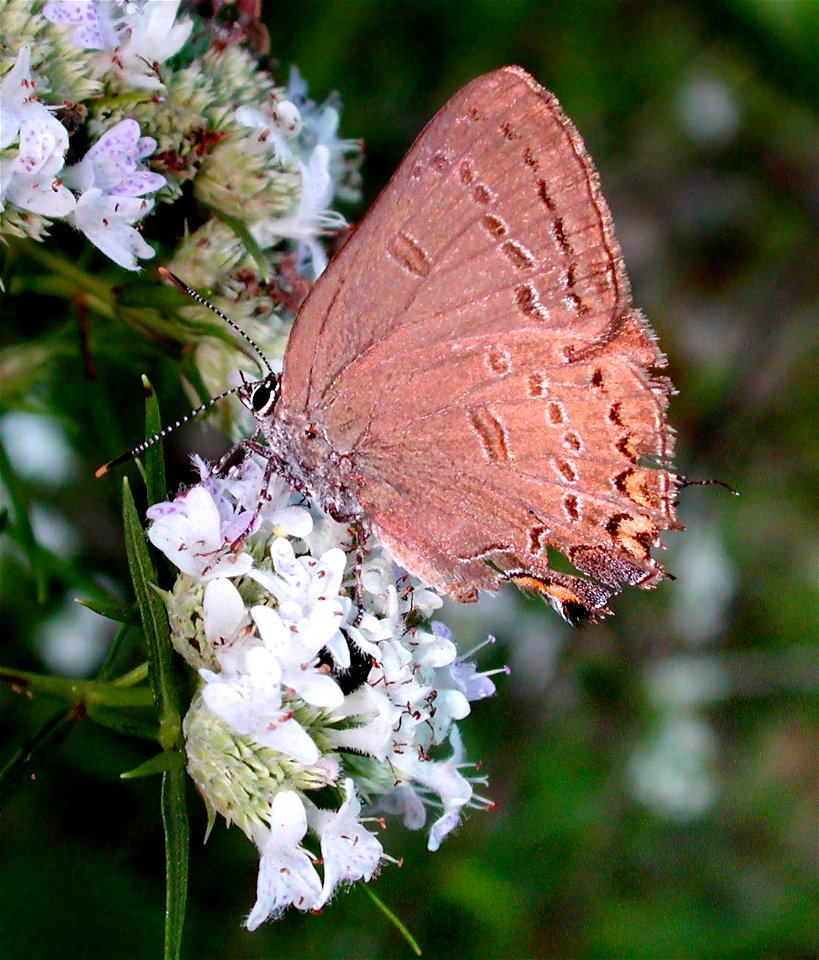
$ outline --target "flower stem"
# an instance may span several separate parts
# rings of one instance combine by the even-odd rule
[[[122,675],[111,683],[116,686],[131,686],[148,678],[148,663],[144,662],[127,673]]]
[[[108,317],[114,317],[112,306],[114,298],[112,285],[81,269],[75,263],[49,251],[42,245],[32,241],[25,244],[25,252],[27,256],[43,265],[51,272],[69,283],[47,283],[49,295],[61,296],[72,300],[77,291],[82,292],[89,306]]]
[[[395,927],[404,938],[410,948],[416,956],[422,956],[422,951],[418,943],[405,925],[396,915],[393,911],[389,909],[379,897],[373,893],[369,886],[364,886],[364,891],[374,904]]]
[[[69,703],[80,703],[86,706],[99,705],[122,708],[129,707],[144,707],[153,705],[151,691],[146,687],[136,687],[119,683],[109,683],[92,680],[82,680],[42,675],[0,666],[0,682],[5,682],[22,691],[54,698]],[[133,674],[142,668],[138,668]]]

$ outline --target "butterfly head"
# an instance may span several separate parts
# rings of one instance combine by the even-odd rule
[[[271,371],[259,380],[247,380],[242,374],[242,384],[237,391],[238,397],[251,413],[258,423],[262,426],[270,421],[279,395],[280,374]]]

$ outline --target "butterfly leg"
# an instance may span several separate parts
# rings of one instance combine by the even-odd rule
[[[265,445],[257,442],[262,433],[259,427],[250,438],[238,442],[229,449],[211,469],[210,476],[215,477],[223,473],[230,466],[234,466],[233,462],[239,452],[245,455],[249,452],[255,453],[265,460],[265,466],[258,500],[245,531],[230,544],[231,551],[237,552],[241,549],[243,542],[254,530],[257,524],[263,507],[270,499],[269,489],[271,481],[276,470],[276,463],[271,457],[269,448]]]
[[[257,442],[261,434],[261,428],[257,428],[250,438],[238,442],[229,448],[211,469],[210,476],[215,477],[220,475],[230,466],[240,463],[241,459],[237,459],[237,454],[242,453],[242,459],[249,452],[255,452],[266,460],[270,459],[270,452],[268,448]]]
[[[247,536],[254,532],[258,523],[262,509],[270,499],[270,486],[273,476],[276,472],[276,464],[267,451],[264,472],[258,501],[245,531],[230,547],[234,552],[241,548],[242,543]],[[252,446],[246,441],[245,446],[253,452],[262,451],[264,456],[267,448],[256,444]]]
[[[365,542],[366,537],[362,525],[357,521],[353,521],[350,526],[350,532],[355,544],[354,579],[354,601],[357,611],[351,625],[358,628],[363,618],[363,602],[362,569],[363,561],[366,555]]]

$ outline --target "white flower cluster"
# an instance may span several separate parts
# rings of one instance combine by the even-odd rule
[[[80,48],[99,52],[93,70],[99,76],[110,75],[125,87],[161,90],[163,85],[158,75],[160,66],[181,50],[191,32],[194,23],[188,19],[176,22],[179,0],[52,0],[44,5],[43,14],[50,22],[65,26],[70,30],[73,41]]]
[[[320,107],[308,100],[297,73],[288,90],[279,89],[245,49],[213,42],[203,57],[192,52],[203,49],[204,21],[178,17],[180,0],[32,0],[31,4],[0,0],[6,54],[0,57],[0,234],[43,239],[50,221],[69,222],[123,269],[135,270],[156,252],[139,232],[155,201],[173,201],[181,196],[181,184],[192,179],[194,199],[225,221],[241,221],[247,230],[220,237],[205,284],[212,289],[250,253],[235,237],[251,237],[258,249],[269,250],[288,243],[295,251],[300,272],[314,279],[328,262],[321,239],[347,226],[344,217],[329,209],[334,193],[343,194],[355,176],[360,144],[337,138],[338,112],[331,103]],[[84,126],[95,140],[83,159],[66,166],[71,137]],[[170,266],[184,273],[185,257],[194,256],[204,240],[196,233],[185,237]],[[205,215],[206,240],[212,243],[215,235]]]
[[[69,141],[66,129],[35,96],[30,64],[30,47],[20,48],[15,65],[0,83],[0,198],[0,212],[8,202],[21,210],[52,219],[64,218],[83,232],[90,241],[117,263],[128,269],[137,269],[137,258],[153,257],[153,251],[134,227],[154,206],[144,195],[160,189],[166,178],[142,168],[141,161],[156,149],[156,141],[149,137],[141,137],[139,125],[133,121],[121,121],[104,134],[77,164],[63,169]],[[16,146],[16,155],[9,156],[11,149]],[[77,197],[68,187],[78,190]]]
[[[470,702],[493,694],[493,681],[458,653],[447,627],[430,619],[442,597],[400,572],[378,548],[355,544],[355,531],[297,503],[279,480],[264,495],[262,463],[251,455],[224,477],[211,477],[206,465],[198,461],[202,481],[173,500],[150,508],[149,539],[181,570],[173,590],[165,596],[175,647],[198,672],[200,685],[184,724],[189,770],[213,817],[219,813],[242,828],[261,854],[256,903],[246,922],[250,930],[291,906],[306,911],[322,907],[342,884],[371,879],[387,856],[371,827],[384,821],[360,816],[363,803],[373,811],[401,814],[406,827],[419,830],[426,822],[428,805],[439,811],[429,830],[428,848],[435,851],[468,807],[489,808],[490,802],[474,793],[473,783],[485,780],[464,776],[464,752],[456,724],[470,713]]]

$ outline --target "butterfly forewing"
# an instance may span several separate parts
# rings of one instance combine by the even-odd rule
[[[651,586],[664,575],[649,553],[663,530],[674,526],[674,477],[668,470],[673,438],[664,418],[670,384],[650,372],[664,361],[642,316],[631,308],[628,281],[594,170],[581,139],[554,99],[519,68],[506,68],[477,79],[457,94],[427,126],[366,218],[319,281],[296,321],[285,358],[279,409],[283,422],[301,417],[324,434],[331,452],[346,457],[349,484],[363,518],[410,571],[464,600],[504,578],[540,590],[571,620],[599,613],[620,582]],[[329,499],[303,440],[290,440],[290,453],[308,467],[302,472],[317,499]],[[598,584],[550,571],[547,548],[557,548]]]
[[[506,317],[507,326],[529,323],[546,309],[539,296],[538,281],[549,293],[559,293],[547,307],[552,328],[573,325],[579,311],[587,319],[576,335],[591,343],[628,303],[628,283],[610,224],[610,216],[581,139],[552,96],[519,68],[506,68],[476,79],[455,95],[426,127],[368,214],[316,286],[296,321],[287,352],[283,390],[291,406],[315,404],[338,373],[396,327],[442,312],[448,314],[439,335],[457,336],[459,319],[467,331],[485,307]],[[570,269],[577,254],[583,255],[582,264]],[[517,309],[509,310],[510,294]]]

